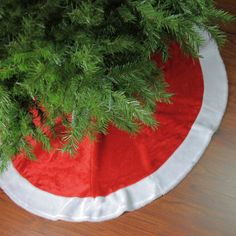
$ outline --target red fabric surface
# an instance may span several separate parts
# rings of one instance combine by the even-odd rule
[[[202,74],[200,64],[198,60],[194,61],[182,54],[177,45],[173,45],[171,49],[172,57],[164,67],[165,80],[170,84],[169,91],[175,94],[172,100],[174,104],[157,104],[157,112],[156,117],[160,124],[158,130],[154,131],[146,127],[137,135],[131,135],[112,126],[110,126],[108,135],[99,135],[97,141],[93,143],[86,137],[81,143],[77,153],[73,158],[66,153],[62,154],[57,150],[60,145],[60,138],[51,139],[52,149],[49,153],[42,150],[41,144],[31,139],[31,144],[38,159],[34,161],[28,160],[23,153],[19,153],[14,159],[13,164],[20,174],[35,186],[47,192],[62,196],[73,197],[104,196],[121,188],[131,185],[149,175],[158,169],[173,153],[183,141],[187,135],[198,114],[201,107],[204,87]],[[158,62],[159,58],[155,56],[152,58]],[[36,117],[36,111],[32,111]],[[58,120],[58,126],[60,126],[60,120]]]

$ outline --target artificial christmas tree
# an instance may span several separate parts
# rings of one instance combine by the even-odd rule
[[[224,40],[224,36],[217,27],[216,22],[230,20],[231,16],[221,10],[216,9],[212,0],[186,1],[167,0],[139,1],[112,1],[104,0],[66,1],[62,0],[44,1],[26,1],[9,0],[1,1],[0,8],[0,103],[1,171],[5,168],[10,158],[23,148],[29,157],[33,157],[32,150],[25,137],[30,135],[43,143],[45,149],[50,149],[49,139],[40,128],[35,127],[32,122],[32,117],[29,110],[34,108],[38,110],[44,126],[54,132],[54,121],[59,115],[67,129],[63,134],[65,143],[62,149],[72,153],[78,146],[80,140],[86,135],[93,137],[98,132],[106,134],[109,123],[114,123],[118,128],[132,132],[137,132],[142,124],[155,127],[157,123],[153,116],[157,101],[169,102],[170,95],[165,91],[166,85],[160,71],[151,59],[152,54],[160,53],[163,59],[167,61],[170,41],[177,41],[185,52],[197,58],[203,39],[198,30],[206,30],[220,45]]]

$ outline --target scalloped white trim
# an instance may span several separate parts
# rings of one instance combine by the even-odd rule
[[[227,104],[228,88],[227,77],[224,65],[216,45],[213,41],[207,40],[206,44],[201,50],[201,55],[204,57],[200,59],[204,82],[204,92],[203,103],[200,112],[187,137],[174,153],[157,171],[145,178],[129,186],[112,193],[107,196],[94,198],[88,197],[83,198],[75,197],[62,197],[45,192],[35,187],[19,174],[11,164],[8,169],[0,178],[0,186],[4,191],[14,202],[28,211],[39,216],[53,220],[78,221],[100,221],[112,219],[120,215],[124,212],[140,208],[166,193],[178,184],[189,172],[199,159],[208,145],[214,132],[218,128],[224,113]]]

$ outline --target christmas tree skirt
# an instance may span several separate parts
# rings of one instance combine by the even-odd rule
[[[59,137],[50,141],[53,147],[49,154],[42,149],[40,143],[30,140],[38,160],[32,161],[28,160],[23,154],[19,153],[7,170],[0,178],[0,186],[9,197],[20,206],[32,213],[52,220],[81,221],[102,221],[117,217],[124,212],[140,208],[169,191],[180,182],[198,161],[220,123],[227,103],[227,79],[224,66],[216,45],[213,41],[208,41],[199,53],[203,56],[197,61],[183,55],[175,44],[172,48],[172,57],[163,67],[165,78],[169,85],[168,90],[173,93],[172,104],[157,104],[156,118],[160,123],[157,131],[144,127],[138,135],[131,135],[110,125],[108,135],[98,135],[96,142],[91,142],[88,137],[82,141],[75,156],[71,157],[67,154],[63,154],[58,151],[60,147]],[[159,59],[154,57],[158,64]]]

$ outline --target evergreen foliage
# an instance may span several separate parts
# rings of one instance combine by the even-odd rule
[[[93,137],[95,133],[100,132],[106,134],[109,123],[114,123],[118,128],[136,133],[143,124],[154,127],[157,125],[153,115],[157,101],[168,102],[171,95],[165,92],[166,85],[160,71],[150,59],[152,53],[160,53],[165,61],[168,57],[168,46],[171,41],[177,41],[185,52],[197,58],[203,39],[199,33],[199,29],[208,31],[211,36],[221,45],[225,39],[225,35],[218,29],[218,23],[222,21],[230,21],[232,17],[226,12],[216,9],[212,0],[83,0],[0,0],[0,152],[1,170],[5,169],[10,158],[21,148],[33,159],[32,151],[25,137],[31,135],[42,142],[46,149],[50,149],[49,139],[41,130],[33,125],[29,108],[37,108],[40,112],[41,118],[45,126],[50,126],[53,132],[54,119],[60,115],[68,131],[63,134],[66,142],[63,150],[73,152],[78,146],[79,141],[86,135]],[[41,108],[42,103],[45,109]]]

